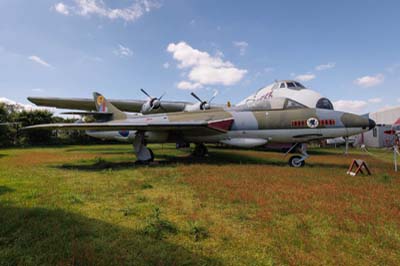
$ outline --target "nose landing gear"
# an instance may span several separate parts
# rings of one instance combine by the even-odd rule
[[[289,149],[285,155],[285,156],[290,153],[294,149],[301,154],[301,156],[297,155],[292,156],[290,157],[288,162],[289,164],[289,166],[297,168],[302,167],[305,165],[305,160],[310,157],[309,156],[307,152],[307,144],[301,143],[296,143]]]

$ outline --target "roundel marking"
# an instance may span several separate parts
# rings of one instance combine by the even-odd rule
[[[99,111],[102,112],[106,112],[107,110],[105,98],[101,95],[97,97],[97,103],[99,107]]]
[[[310,128],[317,128],[319,124],[319,120],[316,118],[312,117],[308,119],[307,122],[307,126]]]
[[[104,97],[103,96],[99,96],[98,95],[97,100],[98,105],[102,105],[104,102]]]
[[[129,135],[129,131],[128,130],[125,130],[117,132],[123,137],[128,137]]]

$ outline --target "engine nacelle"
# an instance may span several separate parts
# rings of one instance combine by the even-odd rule
[[[184,111],[191,112],[202,110],[201,108],[201,104],[203,103],[198,102],[200,103],[191,104],[187,104],[185,107]]]
[[[156,98],[153,98],[148,101],[147,101],[142,105],[141,112],[142,114],[146,114],[150,113],[154,110],[156,110],[160,108],[161,104],[160,100]]]

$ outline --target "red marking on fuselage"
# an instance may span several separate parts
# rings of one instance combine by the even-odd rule
[[[214,122],[210,122],[208,125],[208,127],[214,129],[225,132],[230,130],[230,129],[232,125],[234,120],[232,119],[228,119],[226,120],[218,121]]]
[[[270,99],[273,97],[273,91],[271,91],[263,95],[259,98],[259,100],[263,100]]]

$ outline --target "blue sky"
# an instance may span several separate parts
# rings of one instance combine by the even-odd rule
[[[256,1],[122,0],[118,1],[96,0],[64,0],[52,1],[2,0],[0,6],[0,97],[27,104],[26,96],[89,97],[93,91],[99,91],[109,98],[145,99],[139,89],[144,88],[156,96],[166,92],[165,99],[178,100],[192,100],[189,94],[194,88],[202,98],[209,98],[216,88],[219,92],[216,102],[223,103],[227,101],[238,102],[262,86],[272,83],[276,79],[299,79],[306,85],[334,101],[340,108],[356,112],[363,112],[400,104],[400,30],[399,1]]]

